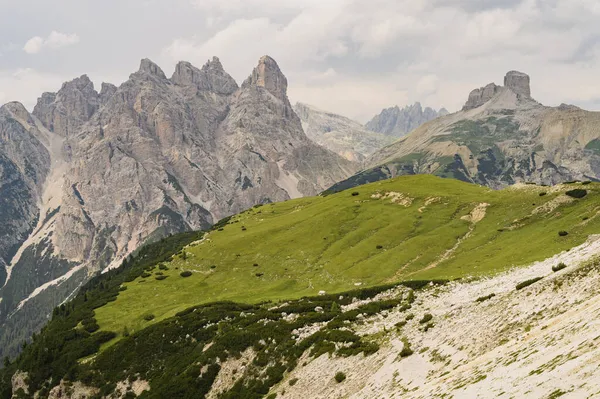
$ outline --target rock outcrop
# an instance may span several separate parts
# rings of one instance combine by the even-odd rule
[[[61,89],[56,93],[44,93],[34,109],[33,114],[52,132],[64,137],[76,134],[81,126],[90,119],[93,114],[99,109],[100,103],[99,95],[94,88],[93,84],[86,74],[82,76],[71,81],[64,83]]]
[[[312,106],[297,102],[294,106],[294,110],[301,120],[304,131],[309,138],[324,147],[352,161],[361,161],[379,149],[391,144],[395,139],[394,137],[370,131],[359,123],[342,116],[320,110]]]
[[[475,89],[470,93],[468,99],[466,103],[463,107],[463,111],[479,107],[484,104],[490,100],[502,90],[502,87],[497,85],[493,83],[491,83],[486,86],[481,88]]]
[[[448,111],[444,108],[436,111],[429,107],[423,109],[420,103],[416,102],[414,105],[404,107],[402,110],[397,106],[385,109],[365,125],[368,130],[396,137],[402,137],[423,124],[440,116],[447,115]]]
[[[355,165],[309,140],[287,97],[287,81],[274,59],[264,56],[240,89],[216,57],[199,69],[186,62],[180,62],[169,80],[159,66],[147,59],[142,60],[138,71],[119,87],[104,83],[99,94],[86,75],[64,84],[56,94],[46,93],[39,99],[32,116],[23,108],[7,106],[0,112],[0,151],[1,173],[0,200],[10,205],[0,210],[10,231],[0,237],[1,280],[11,273],[0,293],[0,355],[15,354],[19,344],[42,325],[54,306],[60,303],[99,270],[118,265],[123,258],[144,243],[181,231],[204,229],[221,218],[259,204],[316,194],[357,171]],[[27,138],[16,152],[14,136]]]
[[[550,185],[572,180],[600,180],[600,113],[587,111],[572,106],[546,107],[534,100],[531,96],[528,74],[512,71],[504,77],[505,86],[498,86],[493,83],[471,92],[462,111],[442,117],[422,126],[406,137],[375,153],[365,161],[367,169],[332,188],[334,191],[377,180],[404,174],[431,173],[497,188],[520,182],[531,182]]]
[[[515,71],[509,71],[506,75],[504,79],[504,86],[511,90],[519,96],[527,98],[531,97],[530,82],[530,77],[526,74],[521,72]]]

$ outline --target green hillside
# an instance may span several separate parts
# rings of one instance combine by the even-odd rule
[[[498,191],[454,180],[419,174],[378,182],[328,196],[301,199],[256,207],[231,218],[180,252],[169,262],[164,263],[124,286],[117,299],[94,311],[101,330],[118,332],[125,329],[136,331],[194,305],[224,300],[248,303],[316,295],[321,291],[332,293],[408,280],[449,279],[490,274],[545,258],[584,242],[589,235],[600,231],[598,185],[575,183],[550,188],[532,185]],[[563,193],[577,188],[584,188],[589,192],[583,199],[575,199]],[[180,277],[183,271],[192,272],[190,277]],[[568,235],[560,236],[558,231],[566,231]]]

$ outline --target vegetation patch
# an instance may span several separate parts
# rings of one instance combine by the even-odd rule
[[[492,293],[491,294],[477,298],[475,302],[483,302],[488,300],[494,297],[495,295],[496,294]]]
[[[335,374],[334,378],[337,383],[340,383],[346,380],[346,378],[347,378],[345,373],[340,371]]]
[[[570,190],[565,192],[566,195],[571,197],[579,199],[585,197],[587,194],[587,190],[583,189],[573,189],[575,190]]]
[[[516,290],[520,290],[525,288],[543,279],[543,277],[538,277],[527,280],[526,280],[516,285]]]

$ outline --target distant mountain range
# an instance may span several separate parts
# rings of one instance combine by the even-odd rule
[[[405,137],[371,155],[365,162],[366,169],[349,179],[334,186],[333,191],[399,175],[428,173],[498,188],[520,182],[530,182],[549,185],[574,180],[600,180],[600,112],[590,112],[571,105],[562,104],[558,107],[547,107],[534,100],[531,95],[529,75],[512,70],[506,74],[503,87],[492,83],[472,91],[461,111],[441,117],[424,124]]]
[[[359,123],[348,118],[325,111],[319,109],[311,105],[300,103],[296,103],[294,107],[295,112],[301,119],[303,128],[307,136],[315,142],[344,157],[350,160],[357,161],[361,161],[376,151],[392,143],[396,138],[371,131],[366,128]]]
[[[448,112],[444,107],[437,111],[429,107],[423,109],[420,103],[417,102],[412,105],[406,106],[401,109],[397,106],[385,109],[366,124],[366,128],[372,131],[399,138],[404,136],[423,124],[432,120],[438,117],[448,115]]]

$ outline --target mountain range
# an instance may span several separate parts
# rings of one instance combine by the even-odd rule
[[[364,161],[365,169],[349,179],[333,187],[334,191],[373,181],[406,174],[428,173],[498,188],[521,182],[532,182],[549,185],[574,180],[598,180],[600,176],[600,112],[590,112],[571,105],[563,104],[557,107],[544,106],[532,98],[529,75],[516,71],[506,73],[503,87],[492,83],[472,91],[461,111],[441,117],[422,125],[407,136],[376,152]]]
[[[443,107],[438,111],[428,107],[423,108],[419,101],[411,105],[406,106],[402,109],[396,106],[385,109],[379,114],[375,116],[365,125],[367,129],[390,136],[398,138],[404,136],[425,123],[442,116],[448,115],[449,112]]]
[[[181,61],[170,79],[152,60],[142,60],[138,71],[119,87],[103,83],[99,93],[85,75],[64,84],[57,93],[43,93],[31,114],[20,103],[9,103],[0,109],[0,217],[4,226],[0,239],[0,355],[15,354],[20,343],[45,323],[53,308],[74,294],[93,274],[116,265],[143,244],[183,231],[205,229],[220,219],[256,205],[316,194],[356,171],[357,165],[327,150],[308,139],[287,97],[287,81],[274,60],[265,55],[240,87],[215,57],[200,69]]]

